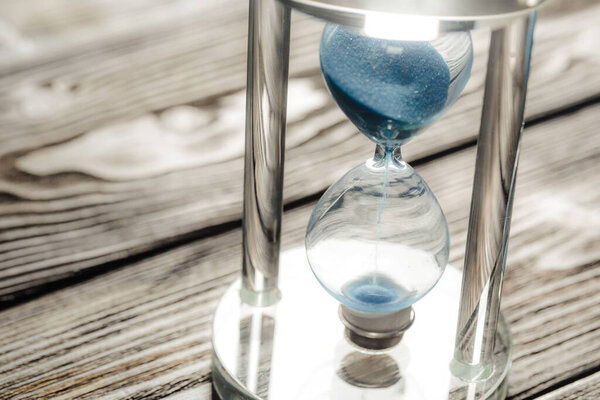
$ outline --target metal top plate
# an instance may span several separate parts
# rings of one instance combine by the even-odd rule
[[[507,21],[521,14],[530,12],[546,0],[279,0],[295,9],[324,20],[364,30],[365,25],[369,25],[369,20],[378,24],[389,22],[394,25],[402,25],[410,21],[414,25],[436,21],[439,27],[439,32],[466,30],[481,27],[491,27],[503,25]]]

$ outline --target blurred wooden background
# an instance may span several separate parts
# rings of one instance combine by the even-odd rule
[[[234,0],[21,0],[0,0],[0,317],[0,398],[210,398],[210,319],[217,300],[240,269],[243,134],[247,1]],[[600,2],[590,0],[556,1],[543,8],[537,25],[503,306],[516,342],[509,394],[511,399],[600,399],[600,115]],[[283,247],[301,246],[309,211],[326,187],[372,153],[372,146],[348,123],[326,92],[318,69],[317,46],[322,24],[301,15],[293,16]],[[464,95],[444,118],[406,147],[404,154],[435,191],[447,215],[452,235],[451,262],[459,266],[463,256],[488,37],[480,32],[473,36],[477,59]]]

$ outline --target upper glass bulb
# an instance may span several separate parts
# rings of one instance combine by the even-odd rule
[[[342,110],[364,135],[377,143],[393,147],[405,142],[420,129],[436,120],[458,97],[469,78],[473,57],[471,38],[468,32],[449,33],[430,41],[399,41],[369,38],[340,25],[328,25],[323,32],[320,48],[320,58],[323,74],[331,93]]]
[[[398,41],[369,38],[341,26],[327,25],[322,37],[320,52],[321,66],[326,82],[338,105],[362,133],[377,144],[375,156],[350,171],[327,190],[311,214],[306,236],[307,257],[313,271],[324,288],[345,306],[357,311],[358,318],[367,313],[394,313],[407,308],[427,293],[439,280],[448,261],[449,235],[446,220],[437,200],[425,182],[401,157],[400,146],[422,128],[437,119],[458,97],[469,77],[473,56],[470,34],[462,32],[444,35],[430,42]]]

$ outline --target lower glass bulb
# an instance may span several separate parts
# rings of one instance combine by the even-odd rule
[[[354,168],[327,190],[314,209],[309,222],[306,237],[307,256],[312,270],[323,287],[347,308],[370,313],[384,313],[393,312],[409,307],[428,292],[439,280],[448,261],[449,235],[446,220],[438,202],[430,189],[420,176],[399,157],[399,150],[394,154],[379,147],[375,157]]]

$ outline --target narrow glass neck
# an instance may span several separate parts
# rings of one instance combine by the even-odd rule
[[[403,161],[402,160],[401,147],[398,145],[383,145],[377,144],[373,158],[376,161],[384,160],[387,156],[399,162]]]

